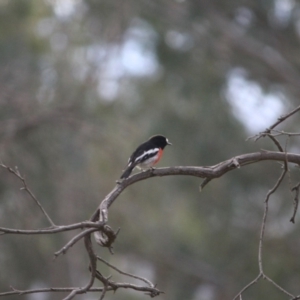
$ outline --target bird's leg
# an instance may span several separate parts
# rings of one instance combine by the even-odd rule
[[[149,169],[151,174],[153,173],[153,171],[157,168],[153,167],[149,167],[151,168]]]

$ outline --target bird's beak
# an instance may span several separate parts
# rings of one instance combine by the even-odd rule
[[[170,143],[167,139],[167,144],[170,145],[172,145],[172,143]]]

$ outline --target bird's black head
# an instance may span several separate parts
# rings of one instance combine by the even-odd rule
[[[161,135],[154,135],[156,136],[152,136],[148,141],[154,144],[155,146],[160,148],[163,149],[168,145],[172,145],[168,140],[167,138]]]

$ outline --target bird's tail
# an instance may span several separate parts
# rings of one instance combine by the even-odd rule
[[[124,179],[128,178],[135,166],[136,165],[132,164],[131,165],[127,167],[121,176],[120,179]]]

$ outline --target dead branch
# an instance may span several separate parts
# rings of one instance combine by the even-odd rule
[[[15,294],[27,294],[41,292],[45,292],[68,291],[69,293],[63,300],[72,299],[77,295],[91,291],[102,291],[101,297],[103,298],[108,291],[114,291],[120,288],[126,288],[144,292],[153,297],[162,293],[152,283],[137,276],[123,272],[124,276],[125,275],[143,280],[148,286],[139,286],[128,283],[119,283],[112,281],[110,277],[104,277],[97,269],[97,257],[93,249],[91,238],[91,233],[94,232],[96,242],[112,251],[112,245],[116,238],[119,230],[115,231],[107,224],[108,220],[108,212],[109,208],[125,189],[135,183],[153,177],[157,177],[177,175],[194,176],[200,178],[204,178],[202,185],[203,187],[212,180],[222,176],[228,172],[245,166],[251,164],[266,160],[271,161],[280,161],[284,163],[286,167],[287,163],[292,163],[300,165],[300,155],[292,153],[267,151],[258,152],[245,154],[234,157],[213,166],[204,167],[186,166],[180,166],[155,169],[133,175],[127,179],[117,184],[114,188],[103,200],[92,216],[89,221],[63,226],[54,226],[47,228],[31,230],[25,230],[0,227],[0,233],[5,234],[51,234],[78,229],[85,229],[84,231],[74,236],[65,246],[55,253],[55,257],[66,252],[69,248],[75,244],[82,238],[85,240],[85,247],[89,257],[90,263],[90,278],[85,287],[63,288],[38,289],[21,291],[15,290],[8,292],[0,293],[0,297]],[[262,264],[262,248],[264,229],[266,221],[268,200],[271,194],[274,193],[280,184],[287,170],[286,168],[274,187],[270,190],[266,197],[265,204],[266,205],[261,232],[259,252],[259,266],[260,272],[257,278],[243,288],[237,296],[238,298],[247,289],[262,278],[269,278],[263,273]],[[95,278],[103,283],[103,287],[99,289],[93,288]],[[275,283],[273,285],[282,291],[289,295],[291,294]],[[18,173],[13,170],[15,175],[20,179]],[[121,273],[121,271],[112,266],[113,269]],[[9,168],[5,166],[7,170],[11,172]],[[269,282],[274,283],[270,278]]]
[[[10,228],[0,227],[0,233],[7,234],[15,234],[30,235],[51,234],[52,234],[69,231],[77,229],[92,228],[97,228],[99,231],[104,225],[104,223],[99,222],[83,221],[83,222],[71,224],[72,225],[63,225],[52,227],[41,229],[30,230],[14,229]]]
[[[51,225],[54,227],[56,226],[39,201],[28,187],[26,181],[24,177],[22,177],[18,169],[16,168],[15,170],[1,163],[0,166],[1,167],[6,169],[11,173],[15,175],[18,179],[22,181],[23,186],[21,189],[21,190],[25,190],[34,201],[40,209]]]
[[[223,175],[228,172],[244,166],[266,160],[272,160],[284,162],[288,161],[290,163],[300,164],[300,155],[298,154],[280,152],[266,151],[259,152],[251,153],[237,156],[220,163],[214,166],[206,167],[183,166],[163,168],[153,169],[130,176],[129,178],[117,184],[114,188],[104,199],[100,204],[93,216],[100,222],[107,222],[108,218],[108,209],[123,191],[129,186],[137,182],[153,177],[161,176],[180,175],[193,176],[201,178],[205,178],[204,182],[208,182]],[[106,235],[103,231],[94,233],[95,237],[97,243],[102,246],[107,247],[107,245],[111,246],[116,236],[111,229],[110,231],[110,235]]]
[[[273,129],[273,132],[275,127],[276,127],[283,122],[296,113],[300,111],[300,106],[297,107],[291,111],[284,115],[279,117],[275,123],[274,123],[269,127],[262,132],[261,132],[258,134],[248,138],[248,139],[253,138],[256,140],[261,139],[259,138],[264,137],[269,134],[270,134]],[[289,134],[286,135],[295,135],[291,133]],[[297,135],[299,135],[298,133]]]
[[[295,217],[298,209],[299,199],[299,194],[300,182],[290,190],[295,191],[295,195],[293,203],[294,203],[294,211],[292,216],[290,220],[290,222],[295,223]]]
[[[265,206],[263,216],[260,233],[258,252],[258,259],[259,273],[257,277],[252,281],[245,286],[233,299],[234,300],[242,296],[243,292],[245,291],[252,286],[262,279],[266,279],[267,280],[271,283],[279,290],[289,296],[293,297],[295,297],[279,285],[266,275],[263,269],[262,257],[263,243],[266,223],[268,212],[268,208],[270,196],[275,193],[275,192],[278,188],[282,182],[287,172],[287,171],[286,167],[282,172],[280,176],[275,184],[272,189],[269,190],[265,198],[264,203]]]

